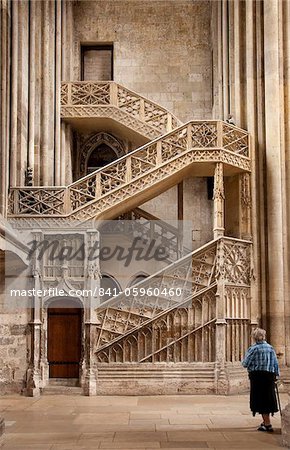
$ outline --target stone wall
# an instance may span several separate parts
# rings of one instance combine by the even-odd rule
[[[203,245],[207,242],[213,239],[213,200],[208,198],[207,181],[207,177],[192,177],[184,179],[182,187],[183,195],[182,210],[183,208],[183,225],[186,236],[186,241],[190,237],[192,248],[193,250]],[[177,226],[178,216],[178,206],[177,195],[178,197],[177,187],[175,186],[152,200],[142,205],[141,208],[161,219],[168,222],[172,225]]]
[[[164,106],[176,115],[180,120],[185,121],[195,118],[205,119],[211,117],[212,100],[211,95],[211,76],[210,1],[196,1],[192,2],[180,0],[157,1],[119,0],[98,0],[94,1],[79,1],[74,3],[74,80],[80,80],[80,43],[114,43],[114,80]]]
[[[4,252],[0,250],[0,395],[10,392],[22,392],[25,387],[26,369],[27,371],[30,356],[29,335],[29,330],[30,312],[26,307],[26,300],[24,300],[25,304],[23,307],[19,307],[23,299],[17,299],[18,306],[7,303],[7,299],[4,295],[8,285],[5,276],[5,265]],[[10,285],[13,288],[20,288],[21,281],[14,279],[14,286]],[[15,267],[17,262],[15,257],[14,262]],[[11,269],[12,262],[8,263]],[[20,273],[20,264],[17,269]]]
[[[29,320],[28,311],[24,310],[11,313],[5,313],[1,312],[0,317],[0,394],[4,394],[10,392],[17,392],[21,393],[25,388],[26,371],[28,366],[28,360],[29,354],[28,349],[29,327],[27,324]]]

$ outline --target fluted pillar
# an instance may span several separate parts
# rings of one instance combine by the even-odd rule
[[[11,53],[11,129],[10,152],[10,186],[15,186],[18,184],[17,181],[17,118],[18,114],[17,107],[17,97],[18,89],[17,91],[18,79],[18,2],[13,0],[12,5],[12,40],[11,44],[12,48]]]
[[[28,115],[29,113],[28,122],[28,161],[27,165],[34,172],[34,151],[35,129],[35,79],[36,73],[35,68],[36,30],[36,15],[35,13],[36,5],[34,0],[29,2],[29,104]],[[33,172],[32,173],[32,179],[33,177]]]
[[[285,361],[285,309],[284,305],[289,293],[285,292],[285,265],[284,229],[283,231],[284,214],[283,187],[285,180],[285,175],[282,160],[282,154],[285,150],[283,146],[280,114],[283,110],[280,85],[280,52],[279,43],[280,39],[279,6],[279,0],[267,0],[264,4],[264,53],[265,75],[265,114],[266,136],[266,153],[267,201],[268,237],[268,255],[269,277],[268,281],[269,295],[268,309],[269,313],[271,343],[281,358],[281,362]]]
[[[43,80],[42,89],[42,133],[41,147],[42,157],[42,185],[49,185],[49,153],[48,155],[49,149],[49,23],[48,19],[49,11],[49,0],[43,0],[43,35],[42,47],[43,67],[42,76]]]
[[[60,186],[61,182],[61,175],[60,171],[61,159],[61,142],[60,119],[60,100],[61,78],[61,22],[62,18],[61,9],[61,0],[56,0],[56,27],[55,34],[56,32],[55,47],[55,184]]]

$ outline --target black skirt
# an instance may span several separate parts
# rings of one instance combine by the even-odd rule
[[[249,372],[250,384],[250,408],[254,417],[256,413],[263,414],[270,414],[274,415],[278,410],[277,400],[275,390],[275,374],[270,372],[264,371],[253,371]]]

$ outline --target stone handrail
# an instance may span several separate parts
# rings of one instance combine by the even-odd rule
[[[169,177],[181,175],[183,171],[194,163],[221,162],[238,168],[242,171],[250,171],[250,155],[249,136],[247,132],[225,122],[211,120],[213,121],[191,121],[137,149],[102,168],[97,170],[66,187],[28,187],[10,188],[10,216],[56,216],[54,217],[69,216],[76,219],[85,220],[97,217],[112,209],[116,212],[116,205],[122,206],[124,201],[130,199],[142,191],[152,188],[156,184],[164,181],[168,184]]]

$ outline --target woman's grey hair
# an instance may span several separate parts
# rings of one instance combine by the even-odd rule
[[[264,341],[266,337],[266,332],[265,330],[260,328],[257,328],[253,330],[252,335],[253,339],[257,342]]]

